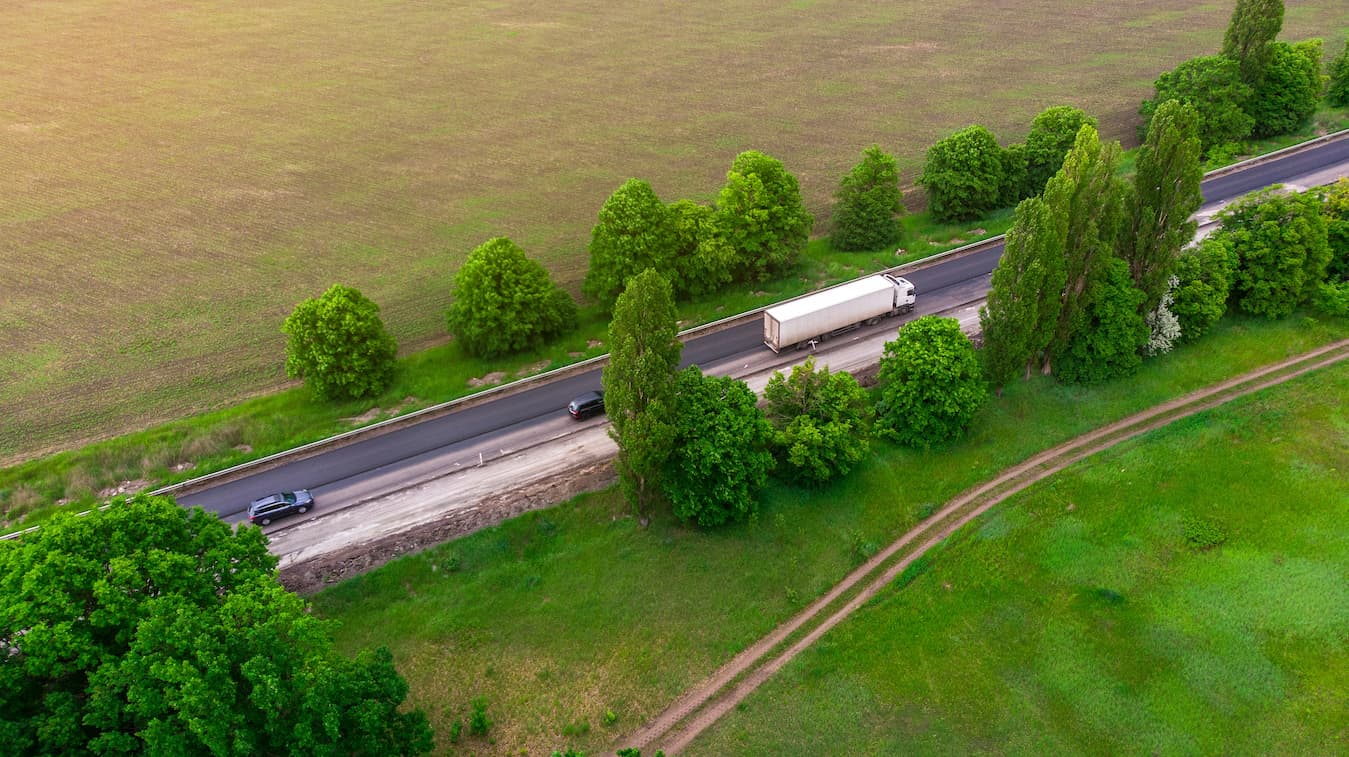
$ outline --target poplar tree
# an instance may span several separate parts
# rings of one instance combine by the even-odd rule
[[[1237,0],[1224,39],[1222,54],[1236,61],[1240,65],[1242,81],[1256,90],[1262,81],[1271,54],[1270,45],[1276,38],[1281,29],[1284,13],[1284,3],[1280,0]]]
[[[677,339],[677,318],[670,284],[656,271],[649,269],[629,280],[628,287],[617,299],[609,332],[610,359],[602,374],[606,412],[611,422],[610,434],[619,448],[616,464],[622,490],[630,505],[643,518],[652,497],[657,491],[661,471],[670,455],[675,436],[674,415],[675,371],[684,345]]]
[[[1007,232],[1004,252],[992,275],[991,287],[985,307],[980,312],[983,346],[979,353],[986,379],[1001,392],[1001,388],[1020,372],[1029,378],[1033,367],[1048,345],[1056,325],[1065,274],[1062,236],[1051,211],[1042,198],[1033,197],[1022,201],[1017,207],[1013,227]]]
[[[1192,106],[1173,100],[1162,104],[1154,115],[1137,159],[1129,232],[1121,237],[1120,255],[1128,264],[1135,286],[1145,294],[1141,312],[1147,313],[1156,309],[1161,300],[1181,248],[1194,237],[1197,226],[1191,215],[1202,205],[1201,183],[1202,173],[1198,114]]]
[[[1044,371],[1051,372],[1053,356],[1066,350],[1088,301],[1087,292],[1100,280],[1115,257],[1115,249],[1125,218],[1125,184],[1115,175],[1120,153],[1119,143],[1101,144],[1094,126],[1084,125],[1058,174],[1047,185],[1044,198],[1056,223],[1063,228],[1065,275],[1062,303]]]

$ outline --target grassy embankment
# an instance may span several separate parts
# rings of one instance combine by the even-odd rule
[[[295,302],[337,281],[356,286],[383,306],[388,324],[410,352],[439,342],[449,276],[470,249],[496,233],[510,235],[576,291],[584,269],[587,232],[603,198],[630,175],[649,179],[664,198],[712,198],[734,153],[754,147],[779,156],[800,179],[808,205],[824,223],[833,189],[862,146],[875,141],[898,156],[906,183],[917,174],[927,144],[965,123],[983,122],[1005,141],[1019,140],[1040,108],[1067,100],[1100,117],[1104,135],[1131,141],[1136,107],[1159,70],[1219,43],[1229,10],[1217,5],[1090,3],[1076,10],[1092,23],[1063,24],[1061,9],[1026,6],[1011,20],[969,0],[939,6],[750,2],[730,17],[719,3],[685,2],[675,24],[666,9],[624,6],[597,23],[589,5],[566,0],[543,7],[413,8],[404,3],[333,4],[302,0],[253,14],[216,1],[150,17],[112,13],[93,0],[23,6],[7,19],[23,68],[0,73],[11,116],[4,128],[14,148],[0,155],[0,249],[11,250],[0,308],[0,460],[10,463],[135,429],[154,428],[148,435],[2,476],[0,510],[13,513],[63,497],[83,498],[114,480],[173,480],[165,467],[192,462],[196,473],[243,459],[239,444],[261,453],[344,429],[371,405],[311,408],[304,396],[288,393],[181,424],[163,422],[282,388],[280,322]],[[406,409],[463,393],[466,378],[563,359],[589,348],[579,339],[503,367],[462,363],[451,349],[410,357],[408,379],[375,404]],[[1288,9],[1283,37],[1326,36],[1333,55],[1349,9],[1318,0]],[[723,312],[748,305],[748,289]]]
[[[690,755],[867,754],[965,754],[992,750],[1004,754],[1333,754],[1349,747],[1349,580],[1349,404],[1349,365],[1342,364],[1182,421],[1078,465],[1019,495],[933,553],[929,570],[901,591],[891,590],[810,648],[686,751]],[[1220,547],[1197,548],[1215,536],[1226,537]]]
[[[762,512],[752,523],[703,534],[659,516],[647,531],[636,525],[613,490],[583,497],[401,560],[316,596],[317,612],[340,621],[339,644],[348,650],[375,644],[389,645],[412,687],[411,702],[428,710],[444,748],[452,721],[466,716],[472,697],[489,697],[495,745],[478,740],[459,745],[463,753],[534,754],[569,744],[595,753],[660,710],[670,700],[842,577],[852,566],[956,493],[1043,448],[1139,409],[1349,334],[1349,324],[1293,319],[1275,323],[1230,318],[1201,342],[1146,364],[1135,378],[1092,388],[1066,387],[1041,380],[1013,386],[981,415],[968,438],[951,448],[920,453],[881,445],[873,459],[834,486],[812,493],[774,485],[765,493]]]

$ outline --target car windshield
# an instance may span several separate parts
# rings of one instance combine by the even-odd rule
[[[297,502],[297,498],[295,494],[288,492],[280,495],[280,499],[284,501],[289,504],[293,504]]]

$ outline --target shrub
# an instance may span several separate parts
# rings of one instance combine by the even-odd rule
[[[939,221],[950,222],[976,218],[1000,206],[1003,198],[1004,174],[1004,152],[990,131],[983,126],[975,125],[958,131],[933,145],[928,151],[924,171],[917,181],[927,190],[930,213]]]
[[[1349,105],[1349,39],[1346,39],[1345,47],[1329,66],[1329,84],[1325,99],[1331,106],[1338,107]]]
[[[925,447],[944,443],[962,434],[975,414],[986,402],[987,394],[973,347],[955,319],[925,315],[902,326],[896,339],[886,343],[878,377],[880,397],[877,410],[876,430],[878,434],[902,444]]]
[[[1222,226],[1221,235],[1237,253],[1238,263],[1230,296],[1244,312],[1274,318],[1290,315],[1299,304],[1309,299],[1323,280],[1331,256],[1319,197],[1313,193],[1285,194],[1276,186],[1241,199],[1220,213]]]
[[[1182,252],[1176,263],[1175,270],[1178,285],[1174,291],[1174,303],[1169,307],[1178,320],[1181,341],[1190,342],[1202,335],[1225,314],[1232,277],[1237,263],[1235,254],[1222,238],[1210,236],[1204,239],[1197,248]]]
[[[1275,42],[1270,45],[1269,62],[1259,85],[1248,102],[1247,111],[1254,119],[1252,136],[1262,138],[1292,133],[1309,124],[1320,102],[1323,85],[1321,66],[1322,50],[1321,40],[1315,39],[1291,45],[1283,42]]]
[[[1183,539],[1185,546],[1194,551],[1206,551],[1222,544],[1227,540],[1227,534],[1225,529],[1220,523],[1187,515],[1182,518]]]
[[[469,730],[472,735],[481,736],[486,736],[492,725],[486,713],[487,701],[485,697],[478,696],[472,700],[472,710],[469,723]]]

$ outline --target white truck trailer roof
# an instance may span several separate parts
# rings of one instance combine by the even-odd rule
[[[780,322],[788,321],[810,313],[854,300],[878,292],[891,290],[895,285],[881,273],[808,295],[768,309],[764,312]]]

